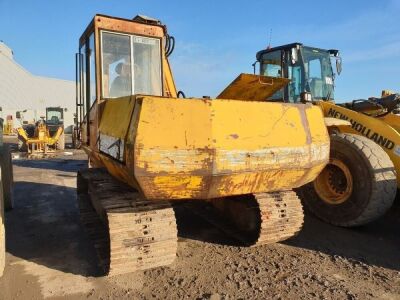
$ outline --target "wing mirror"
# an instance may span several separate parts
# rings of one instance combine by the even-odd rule
[[[253,74],[256,75],[256,67],[257,63],[261,63],[259,61],[255,61],[252,65],[253,69]]]
[[[342,61],[341,57],[337,56],[336,59],[336,70],[338,75],[340,75],[340,74],[342,71]]]

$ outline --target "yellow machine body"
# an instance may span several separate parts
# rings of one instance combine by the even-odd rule
[[[400,174],[400,116],[393,114],[388,114],[383,117],[372,117],[356,111],[351,110],[341,106],[337,105],[333,102],[327,101],[318,101],[317,103],[322,109],[325,116],[345,120],[350,122],[352,126],[337,126],[338,132],[352,133],[364,136],[374,141],[381,146],[384,151],[389,155],[397,171],[397,174]],[[397,176],[398,187],[400,188],[400,176]]]
[[[188,198],[205,199],[242,194],[291,189],[305,184],[313,180],[327,163],[329,155],[329,139],[320,109],[311,105],[298,105],[230,100],[170,99],[147,96],[134,96],[123,99],[109,100],[105,102],[99,128],[99,151],[88,150],[91,160],[106,167],[112,175],[140,189],[148,199],[180,199]],[[119,123],[115,122],[115,113],[119,114]],[[114,144],[115,151],[107,150]]]

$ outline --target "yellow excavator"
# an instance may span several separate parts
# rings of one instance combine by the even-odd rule
[[[283,240],[295,235],[302,228],[303,214],[301,203],[293,189],[313,181],[329,161],[329,137],[321,110],[310,104],[270,103],[249,98],[237,99],[179,98],[183,93],[177,92],[168,59],[174,47],[174,38],[169,35],[165,26],[158,20],[143,16],[137,16],[131,20],[96,14],[80,38],[76,62],[77,91],[76,118],[77,137],[82,148],[88,155],[90,168],[79,170],[77,178],[77,190],[81,219],[96,247],[100,263],[106,274],[113,275],[167,265],[173,262],[177,248],[177,230],[174,211],[170,203],[185,200],[208,201],[220,210],[222,219],[226,217],[251,245],[262,245]],[[260,81],[269,79],[256,75],[242,74],[229,88],[235,95],[244,93],[250,87],[252,92],[260,98],[268,97],[287,83],[285,79],[267,85]]]
[[[305,205],[316,215],[331,224],[343,226],[356,226],[365,224],[381,216],[391,207],[396,195],[396,188],[400,186],[400,176],[396,177],[400,172],[400,144],[399,117],[392,112],[398,107],[399,99],[398,95],[393,95],[380,99],[373,99],[341,104],[334,103],[334,84],[335,74],[332,67],[332,61],[335,61],[337,74],[340,74],[342,68],[341,59],[337,50],[328,50],[306,46],[300,43],[292,43],[259,51],[256,56],[257,60],[253,65],[255,73],[257,63],[261,64],[258,72],[262,75],[273,76],[274,80],[289,79],[290,83],[269,97],[269,101],[292,103],[312,103],[321,108],[329,123],[329,118],[341,119],[343,124],[338,124],[328,127],[331,135],[331,151],[329,163],[315,181],[298,190]]]

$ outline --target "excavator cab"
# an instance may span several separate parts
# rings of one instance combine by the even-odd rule
[[[92,147],[96,145],[98,123],[97,112],[98,106],[103,100],[119,98],[134,95],[145,95],[169,97],[176,97],[175,86],[166,57],[171,54],[174,47],[174,39],[167,34],[166,27],[158,20],[144,16],[138,15],[130,21],[103,15],[96,15],[83,33],[79,41],[79,51],[76,55],[76,125],[78,138],[85,144]]]
[[[267,49],[258,52],[256,56],[258,64],[260,62],[260,74],[265,76],[285,78],[292,81],[269,98],[273,101],[280,101],[293,103],[309,101],[310,99],[315,100],[334,100],[334,84],[335,74],[332,68],[331,60],[336,59],[336,70],[339,75],[341,71],[341,60],[338,50],[328,50],[305,46],[299,42]]]

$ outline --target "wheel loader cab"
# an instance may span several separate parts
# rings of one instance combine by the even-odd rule
[[[302,101],[302,93],[310,93],[313,100],[334,100],[334,74],[331,64],[331,59],[334,55],[339,61],[338,51],[334,50],[326,50],[304,46],[299,43],[290,44],[264,50],[257,53],[257,60],[260,64],[260,74],[266,76],[286,78],[292,80],[289,84],[271,96],[270,100],[296,103]],[[341,69],[338,64],[338,71]]]
[[[59,107],[47,107],[46,110],[46,125],[51,126],[51,125],[56,126],[62,126],[63,124],[64,119],[63,116],[64,112],[63,108]]]

